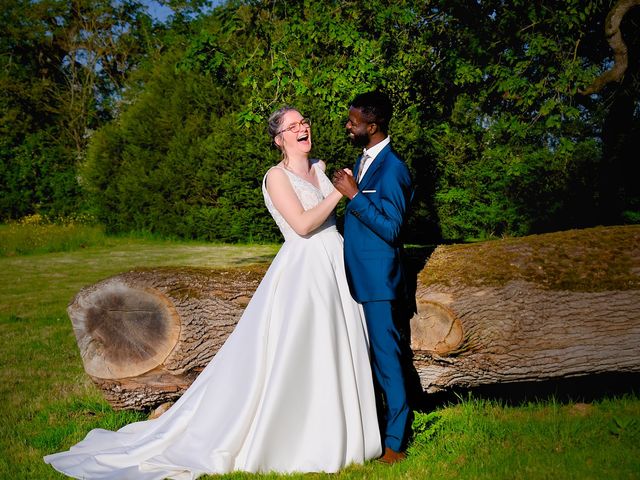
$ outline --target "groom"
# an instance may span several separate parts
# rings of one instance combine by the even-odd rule
[[[344,223],[344,251],[347,276],[353,298],[363,306],[369,334],[373,371],[384,400],[385,425],[381,425],[384,448],[381,462],[394,463],[405,458],[404,451],[411,425],[412,413],[408,405],[405,383],[401,363],[401,341],[397,326],[401,315],[405,290],[400,254],[402,247],[400,236],[411,195],[411,179],[407,166],[392,150],[387,132],[392,113],[392,106],[388,97],[382,92],[368,92],[355,97],[350,106],[346,130],[352,144],[363,149],[363,154],[357,159],[353,175],[344,170],[337,171],[333,178],[334,187],[350,199],[346,207]]]

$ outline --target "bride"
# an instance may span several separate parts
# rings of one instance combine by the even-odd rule
[[[262,189],[266,206],[283,234],[285,241],[228,340],[181,398],[159,418],[130,424],[115,432],[96,428],[68,451],[46,456],[45,461],[61,472],[75,478],[94,479],[193,479],[203,474],[224,473],[236,470],[254,472],[335,472],[352,463],[359,463],[380,456],[381,447],[368,351],[368,339],[361,307],[352,300],[344,272],[342,238],[336,229],[333,211],[341,197],[324,172],[325,162],[308,159],[312,144],[310,123],[296,109],[285,107],[272,114],[269,120],[269,133],[282,154],[282,161],[265,174]]]

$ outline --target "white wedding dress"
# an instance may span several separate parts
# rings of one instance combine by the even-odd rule
[[[368,352],[368,339],[361,307],[352,300],[344,271],[342,240],[332,216],[312,234],[302,237],[296,234],[274,207],[263,183],[265,203],[285,237],[285,241],[228,340],[181,398],[159,418],[130,424],[115,432],[96,428],[68,451],[46,456],[44,460],[62,473],[81,479],[193,479],[205,473],[225,473],[236,470],[255,472],[334,472],[352,463],[360,463],[380,455],[381,446]],[[285,169],[304,208],[312,208],[334,189],[322,170],[314,164],[321,190]]]

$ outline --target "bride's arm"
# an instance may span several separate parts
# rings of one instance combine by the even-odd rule
[[[335,190],[317,205],[309,210],[305,210],[299,200],[294,190],[286,173],[281,168],[273,168],[268,172],[266,187],[270,197],[275,207],[298,235],[307,235],[324,223],[342,197],[341,193]]]

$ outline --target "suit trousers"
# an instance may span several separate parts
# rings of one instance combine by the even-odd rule
[[[384,446],[401,452],[405,447],[412,420],[412,413],[408,404],[405,382],[401,360],[401,340],[394,316],[393,301],[374,301],[362,303],[368,330],[371,352],[372,368],[377,385],[382,394],[384,403],[383,412],[383,419],[380,426]]]

